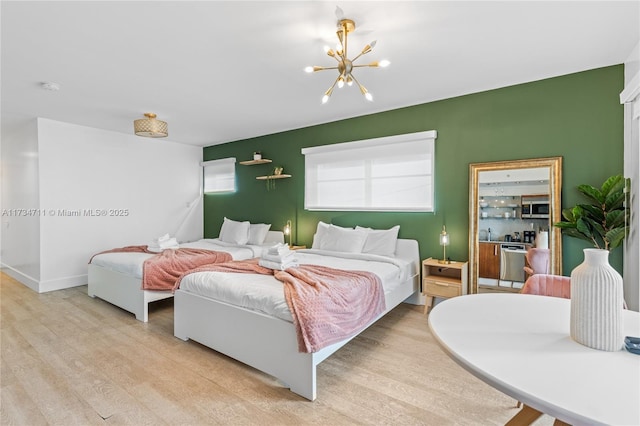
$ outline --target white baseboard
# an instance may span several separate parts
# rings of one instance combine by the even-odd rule
[[[53,291],[85,285],[88,283],[88,275],[84,274],[75,276],[59,278],[51,280],[38,280],[15,269],[7,265],[1,264],[2,271],[34,291],[41,293]]]
[[[39,292],[39,281],[5,264],[1,264],[2,271],[19,282],[23,284],[34,291]]]
[[[39,286],[39,292],[41,293],[58,290],[80,286],[88,284],[88,274],[83,274],[81,275],[54,279],[52,280],[40,281]]]

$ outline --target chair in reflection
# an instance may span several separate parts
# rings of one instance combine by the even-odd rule
[[[522,294],[531,294],[565,298],[570,299],[570,277],[556,275],[540,274],[534,274],[528,278],[520,292]]]
[[[525,263],[524,270],[527,278],[536,274],[549,274],[550,253],[550,249],[538,248],[530,248],[527,252],[525,256]]]

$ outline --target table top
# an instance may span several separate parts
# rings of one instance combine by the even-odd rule
[[[461,296],[445,300],[434,307],[429,316],[429,326],[440,345],[454,360],[474,375],[495,388],[527,405],[570,424],[640,425],[640,356],[627,352],[621,343],[621,350],[610,352],[589,348],[574,341],[569,337],[570,300],[536,295],[497,293],[486,293]],[[623,335],[640,336],[640,312],[623,310]]]

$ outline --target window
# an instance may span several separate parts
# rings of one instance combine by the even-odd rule
[[[306,148],[301,149],[305,159],[305,209],[312,210],[365,211],[411,211],[434,212],[434,154],[437,131],[430,131],[352,142]]]
[[[235,192],[236,188],[235,181],[235,165],[236,159],[232,157],[228,158],[208,161],[201,163],[203,167],[204,181],[204,193]]]

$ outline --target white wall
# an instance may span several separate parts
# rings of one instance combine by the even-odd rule
[[[91,256],[97,252],[119,246],[147,244],[155,237],[168,233],[183,242],[203,238],[202,198],[200,194],[202,148],[171,142],[165,139],[144,138],[45,119],[37,119],[39,168],[38,173],[40,234],[38,242],[40,254],[40,272],[38,286],[40,292],[86,284],[87,263]],[[16,242],[3,248],[7,254],[22,248]]]
[[[625,119],[624,126],[625,130],[624,153],[624,175],[631,179],[631,190],[630,199],[631,219],[629,235],[624,247],[624,268],[623,273],[625,298],[630,309],[640,311],[640,189],[640,97],[640,41],[633,50],[625,63],[625,88],[621,96],[621,101],[625,103]]]
[[[39,249],[40,227],[38,211],[39,203],[38,176],[38,146],[36,121],[32,120],[27,122],[14,133],[9,135],[3,135],[1,146],[2,153],[1,168],[1,189],[2,209],[1,224],[2,230],[0,248],[2,266],[8,268],[4,271],[33,289],[37,290],[40,277],[40,253]]]

